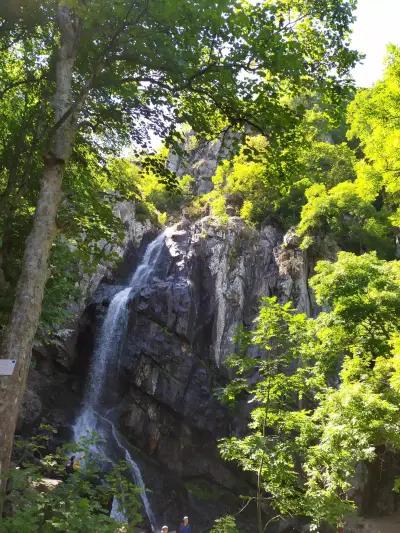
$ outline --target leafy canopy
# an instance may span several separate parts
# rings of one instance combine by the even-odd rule
[[[375,199],[382,195],[386,206],[391,213],[391,221],[394,226],[400,226],[400,214],[399,210],[400,194],[399,161],[400,123],[399,103],[400,93],[400,48],[392,45],[388,47],[385,72],[382,80],[378,81],[373,88],[359,91],[354,100],[349,107],[348,113],[350,129],[348,134],[349,138],[358,140],[365,158],[358,168],[358,181],[360,186],[371,199]]]
[[[248,428],[244,436],[225,438],[219,443],[223,458],[237,462],[244,470],[255,473],[257,480],[257,493],[247,497],[257,501],[268,516],[270,505],[282,516],[304,516],[317,526],[325,521],[334,525],[339,524],[354,505],[349,496],[357,465],[362,461],[374,461],[376,447],[384,445],[389,449],[399,450],[399,391],[398,336],[400,331],[399,312],[400,271],[398,262],[380,261],[374,253],[359,256],[341,251],[336,263],[320,262],[311,283],[319,304],[331,309],[313,319],[295,311],[290,303],[280,305],[274,297],[264,299],[253,331],[241,333],[238,353],[230,358],[229,365],[236,371],[236,378],[225,387],[223,397],[229,404],[239,398],[247,398],[251,407]]]
[[[153,197],[160,213],[180,203],[154,184],[154,174],[172,182],[163,164],[154,165],[151,176],[109,162],[119,156],[122,147],[132,143],[139,149],[149,146],[149,130],[164,138],[168,146],[180,139],[179,126],[187,123],[203,137],[215,137],[229,125],[237,129],[246,124],[268,136],[270,146],[283,147],[304,111],[300,96],[293,105],[296,96],[317,90],[332,107],[348,91],[349,81],[348,73],[358,55],[348,47],[348,30],[353,18],[354,2],[349,0],[298,0],[294,3],[278,0],[254,4],[235,0],[116,0],[69,0],[66,4],[74,13],[80,27],[70,111],[77,127],[71,159],[66,169],[64,184],[65,199],[58,220],[60,235],[54,247],[50,267],[50,283],[46,294],[44,323],[47,330],[64,319],[56,310],[67,307],[68,301],[60,301],[61,294],[76,294],[78,270],[89,271],[108,253],[102,242],[121,242],[122,226],[115,214],[115,197],[133,199],[142,175],[155,185],[150,193],[144,192],[144,212],[152,211]],[[0,135],[0,324],[6,323],[19,271],[25,240],[29,232],[37,198],[43,162],[42,155],[52,134],[52,98],[55,88],[56,59],[59,36],[56,13],[58,4],[57,0],[20,0],[0,4],[0,116],[2,124]],[[58,273],[68,273],[62,281]]]

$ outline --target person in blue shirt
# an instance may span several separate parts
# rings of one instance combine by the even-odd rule
[[[187,516],[186,515],[183,519],[183,521],[179,528],[179,533],[192,533],[192,528],[190,524],[189,523],[189,517]]]

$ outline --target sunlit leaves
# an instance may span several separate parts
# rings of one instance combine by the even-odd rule
[[[274,164],[276,154],[283,152],[293,129],[299,122],[304,110],[302,103],[294,104],[291,97],[317,90],[327,100],[333,100],[347,85],[346,76],[356,56],[342,39],[352,21],[351,2],[343,0],[318,1],[298,0],[294,6],[285,1],[250,3],[233,0],[152,0],[117,0],[112,2],[101,0],[67,0],[80,24],[79,39],[74,67],[71,101],[77,131],[72,159],[66,171],[65,186],[66,199],[59,217],[59,226],[66,240],[79,249],[81,259],[95,261],[100,259],[100,247],[95,244],[103,239],[120,241],[121,227],[113,215],[114,197],[134,199],[137,192],[129,169],[126,178],[107,172],[107,162],[129,143],[148,149],[152,131],[166,139],[166,146],[177,146],[177,126],[187,123],[206,138],[216,137],[230,125],[237,130],[249,125],[267,135],[274,152],[269,155],[269,174],[260,188],[253,179],[253,196],[273,191],[273,204],[279,203],[279,195],[285,190],[278,184],[290,164]],[[0,84],[2,130],[0,134],[0,190],[2,206],[0,220],[3,265],[10,300],[19,270],[18,266],[36,202],[43,157],[52,121],[51,112],[59,34],[55,0],[19,0],[0,5],[0,66],[3,74]],[[177,184],[162,159],[145,157],[140,164],[149,168],[150,182],[156,174],[168,189]],[[262,208],[250,197],[242,207],[242,217],[257,221],[262,219]],[[151,193],[160,205],[178,205],[175,198],[154,186]],[[238,183],[232,189],[243,189],[248,176],[242,165],[237,171]],[[214,207],[223,216],[226,200],[217,198]],[[332,80],[335,69],[338,76]]]
[[[350,125],[349,138],[358,139],[366,159],[364,164],[358,167],[358,179],[363,189],[371,195],[375,193],[375,197],[381,194],[384,204],[391,213],[389,218],[394,226],[398,226],[400,197],[399,151],[400,141],[400,115],[399,111],[400,95],[400,52],[397,46],[388,46],[387,66],[382,80],[377,82],[373,88],[360,91],[350,106],[348,111]]]
[[[300,223],[298,227],[299,236],[305,237],[310,236],[309,240],[304,242],[304,247],[308,247],[310,242],[321,243],[326,236],[330,236],[343,249],[361,253],[374,248],[384,257],[390,258],[394,252],[394,240],[389,228],[387,212],[377,210],[371,202],[364,199],[357,183],[344,181],[328,190],[323,184],[315,184],[306,191],[307,201],[302,210]]]
[[[274,298],[264,299],[253,331],[246,332],[239,352],[229,360],[238,377],[230,382],[223,397],[229,401],[246,399],[251,407],[247,432],[242,436],[225,439],[219,444],[223,458],[236,462],[243,469],[260,476],[265,498],[281,514],[308,516],[316,528],[323,520],[337,526],[354,506],[350,492],[358,463],[375,461],[377,446],[384,446],[392,450],[400,450],[400,405],[399,322],[400,281],[398,261],[382,261],[373,253],[360,256],[342,252],[335,263],[323,261],[316,266],[317,275],[311,280],[318,303],[329,309],[312,319],[294,311],[290,304],[279,305]]]
[[[390,350],[390,338],[392,333],[400,327],[400,265],[398,261],[387,262],[378,259],[375,253],[365,254],[361,256],[342,252],[338,256],[338,261],[334,263],[321,261],[316,268],[317,274],[312,280],[311,284],[315,291],[318,302],[323,305],[329,305],[332,309],[332,315],[339,319],[343,327],[352,335],[354,343],[359,342],[363,349],[375,356],[388,354]]]

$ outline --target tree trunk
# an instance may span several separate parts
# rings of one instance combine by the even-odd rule
[[[257,529],[258,533],[263,533],[263,526],[262,515],[260,494],[258,490],[257,492]]]
[[[40,317],[44,290],[48,272],[47,266],[50,250],[56,234],[56,217],[62,194],[62,182],[65,165],[70,156],[74,134],[73,117],[67,112],[71,109],[73,70],[76,57],[79,32],[79,23],[70,8],[60,2],[57,11],[57,21],[60,33],[60,44],[57,52],[56,69],[56,87],[53,99],[54,115],[53,135],[49,142],[48,152],[44,157],[44,166],[39,197],[31,231],[26,242],[20,277],[17,286],[14,304],[8,328],[6,333],[0,358],[17,360],[12,376],[0,376],[0,515],[11,455],[14,435],[19,409],[23,395],[30,365],[32,345]],[[59,125],[55,130],[54,125]]]

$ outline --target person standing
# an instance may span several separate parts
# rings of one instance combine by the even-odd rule
[[[183,522],[180,526],[179,529],[179,533],[192,533],[192,528],[190,524],[189,523],[189,518],[190,517],[186,516],[183,518]]]
[[[161,533],[168,533],[169,531],[169,530],[168,526],[164,525],[161,529]]]

